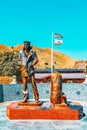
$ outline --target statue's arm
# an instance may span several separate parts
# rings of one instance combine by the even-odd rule
[[[33,66],[37,64],[39,61],[39,60],[37,56],[36,52],[34,52],[33,57],[34,60],[33,60],[32,64]]]
[[[32,65],[36,65],[39,61],[38,57],[37,59],[36,57],[32,63]]]
[[[18,65],[21,65],[22,61],[22,51],[20,51],[19,54],[18,61]]]

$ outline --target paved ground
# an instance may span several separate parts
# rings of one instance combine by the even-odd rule
[[[73,120],[72,121],[66,120],[68,121],[62,120],[18,120],[20,121],[14,120],[15,121],[11,120],[8,120],[6,116],[6,107],[9,103],[0,104],[0,130],[87,130],[87,102],[81,101],[79,101],[81,105],[83,105],[85,116],[80,120],[75,120],[77,121]]]

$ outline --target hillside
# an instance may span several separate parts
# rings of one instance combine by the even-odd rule
[[[19,51],[22,50],[23,46],[23,44],[18,45],[13,47],[5,46],[7,45],[0,44],[0,75],[3,76],[11,76],[16,75],[18,76],[20,72],[20,66],[18,66],[18,61]],[[57,68],[79,68],[79,65],[80,67],[83,62],[83,67],[87,68],[86,67],[87,62],[85,60],[84,62],[82,61],[77,60],[70,57],[59,52],[55,51],[54,52],[54,67]],[[47,48],[44,48],[42,49],[34,46],[33,49],[34,50],[37,52],[37,55],[39,59],[39,63],[34,67],[39,69],[46,68],[51,68],[51,49]]]
[[[13,47],[7,46],[3,44],[0,44],[0,84],[9,84],[13,80],[12,76],[15,75],[18,77],[16,78],[21,78],[21,69],[19,65],[18,67],[18,61],[19,51],[22,50],[23,46],[23,44],[18,45]],[[82,61],[75,59],[72,58],[59,52],[55,51],[54,52],[54,67],[57,68],[81,68],[87,71],[87,61]],[[34,46],[33,49],[34,50],[37,52],[37,55],[39,59],[39,63],[34,67],[39,69],[46,68],[51,68],[51,49],[48,48],[44,48],[42,49]]]
[[[0,53],[8,52],[12,52],[14,50],[12,48],[3,44],[0,44]]]
[[[34,50],[37,52],[37,55],[39,59],[39,63],[34,67],[38,68],[50,68],[51,66],[51,49],[47,48],[42,49],[34,46],[33,49]],[[55,51],[54,52],[54,66],[57,68],[73,68],[75,63],[77,60],[69,57],[70,56],[67,56],[59,52]],[[13,49],[14,51],[19,52],[21,49],[22,51],[23,45],[17,45],[19,46],[15,46]]]

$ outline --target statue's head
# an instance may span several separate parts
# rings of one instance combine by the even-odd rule
[[[24,41],[24,45],[23,50],[30,50],[31,48],[30,44],[32,43],[29,41]]]

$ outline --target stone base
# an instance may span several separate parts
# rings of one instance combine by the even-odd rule
[[[6,110],[6,114],[8,118],[13,120],[28,119],[33,119],[37,120],[35,119],[51,120],[78,120],[82,118],[83,116],[83,107],[80,105],[64,106],[60,105],[60,106],[58,105],[57,107],[57,104],[55,108],[55,106],[51,108],[47,109],[45,109],[47,108],[43,109],[39,106],[34,105],[30,106],[29,107],[29,102],[28,105],[21,105],[17,102],[15,102],[11,103],[11,104],[7,106]]]
[[[23,102],[25,103],[21,102],[18,102],[18,106],[41,106],[42,103],[40,102],[32,102],[28,101],[30,102]]]
[[[63,109],[65,108],[63,107],[68,108],[68,105],[66,103],[62,103],[60,104],[55,104],[54,103],[53,108],[62,108],[60,109],[64,108]]]

